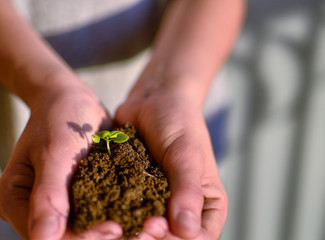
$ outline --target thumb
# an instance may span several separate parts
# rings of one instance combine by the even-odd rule
[[[204,199],[201,184],[201,171],[199,151],[188,142],[186,144],[186,140],[180,138],[175,141],[165,156],[163,166],[169,178],[171,194],[168,211],[171,229],[174,234],[182,238],[189,239],[197,237],[199,235],[201,228],[201,216]]]
[[[53,240],[60,239],[64,233],[66,228],[69,212],[69,199],[68,190],[69,176],[71,175],[72,159],[68,160],[63,160],[62,156],[58,156],[57,152],[53,151],[48,151],[47,157],[43,156],[40,162],[35,167],[35,180],[32,194],[30,200],[29,229],[29,238],[33,240]]]

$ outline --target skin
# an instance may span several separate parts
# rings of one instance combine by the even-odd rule
[[[168,219],[161,217],[150,217],[144,224],[144,229],[138,238],[146,240],[179,240],[183,239],[204,240],[214,240],[219,238],[227,217],[227,196],[219,176],[208,133],[202,112],[202,106],[212,80],[224,61],[229,52],[240,27],[244,6],[243,0],[214,1],[210,0],[175,0],[170,3],[152,50],[152,57],[127,98],[119,107],[114,118],[121,123],[131,122],[141,131],[151,152],[168,176],[172,193],[168,208]],[[111,118],[93,91],[83,84],[73,72],[16,13],[7,0],[0,0],[0,83],[23,100],[31,110],[30,118],[0,179],[0,217],[11,224],[24,238],[33,240],[84,239],[118,239],[123,232],[118,224],[109,221],[101,223],[79,236],[72,235],[66,227],[69,210],[68,187],[77,163],[87,152],[91,139],[91,135],[100,130],[109,129],[111,125]]]

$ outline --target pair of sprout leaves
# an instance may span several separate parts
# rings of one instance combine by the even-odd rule
[[[102,131],[92,135],[94,143],[99,143],[101,139],[105,140],[106,142],[108,153],[110,156],[111,154],[110,147],[109,143],[112,141],[116,143],[122,143],[126,142],[129,138],[130,137],[126,134],[120,131]]]

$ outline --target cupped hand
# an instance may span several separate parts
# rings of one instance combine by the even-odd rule
[[[192,95],[175,88],[171,88],[163,84],[142,84],[140,80],[125,102],[117,109],[116,118],[118,122],[131,122],[138,128],[155,159],[165,172],[169,180],[171,196],[168,206],[168,219],[161,217],[151,217],[144,224],[144,230],[137,238],[149,240],[157,239],[172,240],[188,239],[203,240],[215,240],[219,238],[227,216],[227,196],[219,176],[208,132],[201,109],[201,105]]]
[[[16,146],[9,162],[0,179],[0,217],[10,223],[24,238],[34,240],[83,239],[118,239],[122,232],[121,226],[112,222],[105,222],[96,226],[83,235],[76,236],[70,233],[67,229],[69,210],[69,194],[68,187],[77,163],[87,152],[93,134],[101,128],[110,128],[111,120],[99,101],[89,89],[83,86],[54,92],[44,92],[39,99],[33,102],[29,121]]]

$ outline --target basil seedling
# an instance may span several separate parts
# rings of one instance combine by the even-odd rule
[[[109,142],[112,141],[116,143],[122,143],[126,142],[129,138],[130,137],[126,134],[120,131],[102,131],[92,135],[94,143],[99,143],[101,139],[105,140],[106,142],[108,153],[110,155],[111,155],[110,146],[109,147]]]

